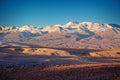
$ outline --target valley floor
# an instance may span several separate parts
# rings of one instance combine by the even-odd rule
[[[0,65],[5,66],[14,66],[12,65],[21,66],[28,66],[37,65],[41,66],[54,65],[70,64],[89,64],[102,63],[106,63],[119,62],[120,64],[120,58],[101,58],[87,57],[70,56],[62,57],[57,56],[59,57],[54,56],[56,57],[52,56],[41,56],[43,57],[39,56],[21,56],[23,57],[19,56],[15,56],[17,57],[11,56],[12,57],[7,56],[6,57],[2,58],[4,57],[0,58]]]
[[[120,53],[120,49],[110,50],[90,50],[66,49],[59,49],[41,48],[0,48],[0,80],[120,80]]]
[[[120,62],[120,49],[108,50],[95,50],[89,49],[91,50],[87,49],[63,49],[47,48],[0,48],[0,65],[5,66],[9,66],[13,65],[20,66],[24,66],[41,65],[55,65],[60,64],[58,65],[63,64],[86,64],[103,63]]]
[[[19,67],[21,66],[17,67],[14,66],[10,67],[0,67],[0,80],[120,80],[120,63],[103,63],[101,64],[87,64],[71,65],[59,65],[49,66],[51,65],[47,66],[31,66]]]

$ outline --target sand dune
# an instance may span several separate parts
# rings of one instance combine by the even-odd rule
[[[69,52],[65,51],[66,50],[61,50],[49,48],[7,48],[10,50],[14,52],[18,52],[23,54],[34,55],[39,55],[52,56],[70,56]]]
[[[47,48],[0,48],[0,64],[6,66],[17,65],[21,66],[26,65],[48,65],[65,64],[87,64],[98,63],[115,62],[120,62],[120,58],[119,49],[107,50],[95,50],[89,49],[91,50],[87,49],[63,49]],[[105,58],[106,57],[108,58]]]
[[[89,55],[93,57],[120,57],[120,49],[113,49],[109,50],[105,50],[98,52],[90,52]]]
[[[99,57],[120,57],[120,49],[119,48],[117,49],[100,50],[94,50],[90,49],[90,50],[85,49],[87,50],[75,49],[70,50],[72,49],[61,49],[57,48],[59,49],[51,48],[5,48],[5,51],[9,51],[6,53],[11,53],[9,54],[14,53],[24,54],[31,55],[35,55],[50,56],[76,56],[74,55],[79,56],[84,56]]]

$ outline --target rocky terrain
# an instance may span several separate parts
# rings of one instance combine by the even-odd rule
[[[32,80],[120,80],[120,63],[106,63],[102,64],[87,64],[71,65],[56,65],[52,66],[54,65],[44,66],[34,66],[30,67],[26,66],[22,67],[15,66],[9,67],[0,67],[0,80],[29,80],[27,79]]]
[[[66,24],[60,25],[60,24],[52,26],[47,26],[42,28],[38,27],[31,26],[27,25],[22,27],[18,27],[4,26],[0,26],[0,47],[47,47],[62,48],[66,48],[83,49],[107,49],[116,48],[120,48],[120,26],[116,24],[102,24],[90,22],[82,22],[80,23],[78,22],[71,21]]]
[[[71,21],[66,24],[60,25],[60,24],[52,26],[47,26],[42,28],[38,27],[30,26],[28,25],[20,27],[6,26],[0,26],[0,80],[53,80],[120,80],[120,30],[120,26],[116,24],[103,24],[88,22],[80,22],[82,23]]]

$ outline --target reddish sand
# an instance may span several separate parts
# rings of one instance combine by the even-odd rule
[[[40,66],[18,67],[12,67],[2,68],[1,66],[0,71],[0,80],[120,80],[120,63],[106,63],[102,64],[89,64],[73,65],[64,65],[48,66]]]

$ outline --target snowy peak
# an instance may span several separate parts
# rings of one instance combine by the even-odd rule
[[[28,32],[33,34],[40,33],[40,29],[36,27],[28,25],[24,25],[26,26],[19,27],[5,26],[0,26],[0,33],[4,33],[13,32]]]
[[[75,25],[79,23],[76,21],[71,21],[66,24],[64,24],[70,26]]]
[[[68,32],[79,32],[77,31],[82,32],[89,32],[87,31],[95,33],[100,32],[102,32],[108,29],[113,28],[111,25],[107,24],[101,24],[90,22],[80,22],[82,23],[75,22],[71,21],[73,22],[69,22],[63,26],[64,30]]]
[[[101,24],[88,22],[83,22],[79,24],[79,27],[84,30],[88,30],[94,32],[101,32],[111,28],[113,28],[113,27],[107,24]]]
[[[18,31],[21,32],[30,32],[34,34],[39,33],[40,33],[40,29],[36,27],[27,25],[24,26],[19,28]]]
[[[56,26],[47,26],[40,31],[45,32],[51,33],[52,32],[60,32],[64,29],[63,28],[57,25],[58,26],[54,25]]]
[[[82,22],[78,24],[89,26],[95,24],[92,22]]]
[[[119,25],[114,25],[116,24],[112,25],[114,24],[102,24],[90,22],[82,22],[80,23],[75,21],[71,21],[67,23],[68,24],[62,25],[58,24],[53,26],[48,26],[41,28],[36,27],[28,25],[27,25],[20,27],[3,26],[0,27],[0,33],[13,32],[20,32],[24,33],[39,34],[44,34],[42,33],[46,34],[54,32],[61,32],[72,33],[79,32],[80,34],[89,33],[87,32],[97,33],[102,32],[108,29],[116,29],[120,31],[120,29]]]
[[[87,48],[91,49],[95,49],[116,48],[120,48],[120,26],[115,24],[102,24],[90,22],[83,22],[79,23],[77,22],[71,21],[66,24],[62,25],[60,25],[60,24],[52,26],[48,26],[41,28],[27,25],[20,27],[2,26],[0,26],[0,46],[6,47],[33,47],[37,46],[50,47],[68,48],[74,48],[79,49],[83,48],[87,49]]]

